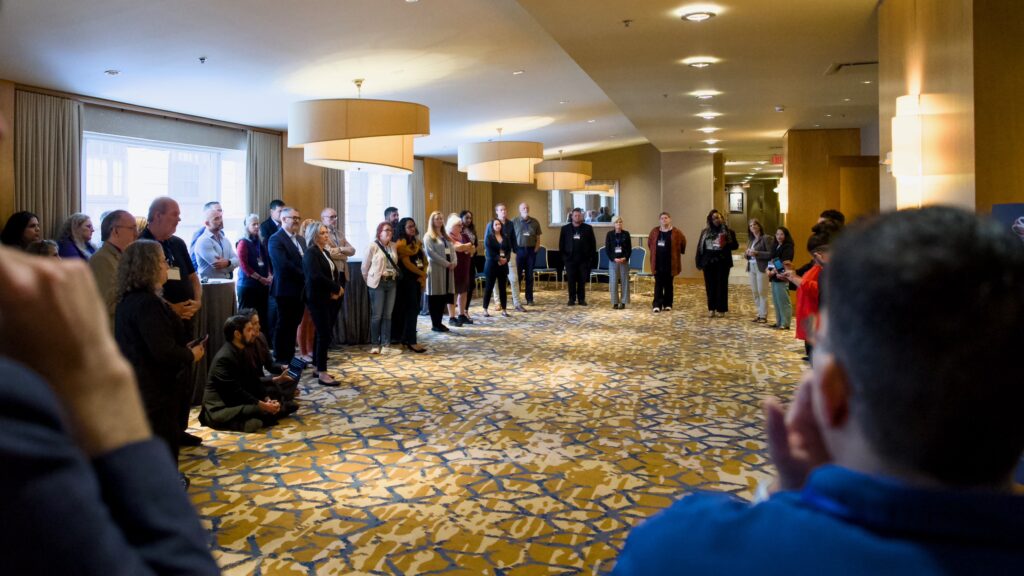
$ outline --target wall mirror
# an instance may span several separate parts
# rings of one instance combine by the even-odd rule
[[[549,221],[552,226],[561,226],[571,221],[571,211],[575,208],[580,208],[584,215],[584,221],[595,226],[612,226],[612,218],[619,213],[619,180],[589,180],[582,190],[549,190]]]

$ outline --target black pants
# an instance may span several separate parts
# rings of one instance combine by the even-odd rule
[[[308,307],[315,329],[314,352],[313,357],[317,372],[324,372],[327,368],[327,355],[333,336],[334,324],[337,318],[338,307],[337,303],[341,300],[332,300],[328,302],[308,303]]]
[[[277,305],[277,321],[274,333],[274,352],[276,361],[283,364],[289,364],[294,355],[296,340],[296,332],[303,316],[305,307],[300,296],[290,297],[281,296],[273,299]]]
[[[525,248],[521,247],[517,249],[517,272],[520,285],[524,285],[526,300],[529,303],[533,301],[534,291],[534,271],[536,252],[536,248]]]
[[[589,280],[590,266],[589,259],[581,262],[569,261],[565,261],[565,270],[568,289],[568,302],[586,303],[585,289],[588,278]]]
[[[416,330],[421,298],[421,288],[419,282],[414,278],[406,278],[408,274],[398,281],[395,303],[392,313],[393,320],[399,317],[398,332],[393,324],[392,333],[392,340],[396,339],[403,344],[412,345],[417,343]]]
[[[428,295],[428,309],[431,320],[432,327],[438,328],[442,326],[442,318],[447,305],[453,301],[453,296],[450,294],[445,294],[441,295]]]
[[[705,265],[703,270],[707,297],[707,306],[709,311],[714,311],[723,313],[728,311],[728,280],[731,267],[729,262],[723,260]]]
[[[267,337],[268,343],[275,344],[276,331],[278,319],[277,300],[272,296],[270,296],[268,287],[267,316],[266,320],[262,317],[260,318],[261,328],[264,323],[268,325],[268,330],[265,336]]]
[[[238,305],[239,310],[249,308],[255,310],[259,317],[261,330],[265,337],[270,338],[270,332],[272,327],[270,319],[268,315],[269,295],[269,287],[263,285],[258,283],[254,284],[239,285],[237,289]]]
[[[485,277],[486,281],[483,299],[483,307],[485,310],[488,308],[495,284],[497,284],[500,309],[505,311],[507,303],[508,265],[500,266],[497,261],[492,259],[485,262]]]
[[[669,307],[673,306],[674,292],[674,286],[673,284],[674,278],[671,273],[671,268],[668,264],[664,270],[660,268],[655,271],[655,281],[653,302],[652,306],[658,308]]]

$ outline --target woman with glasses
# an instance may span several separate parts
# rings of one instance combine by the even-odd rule
[[[249,214],[244,221],[245,227],[242,236],[236,245],[240,266],[240,270],[237,285],[238,309],[252,308],[261,318],[267,318],[270,287],[273,279],[265,238],[261,238],[260,227],[261,222],[258,214]],[[262,333],[269,339],[269,323],[261,326]]]
[[[94,230],[91,218],[85,213],[74,213],[64,221],[58,241],[58,255],[63,258],[79,258],[87,262],[96,251],[96,247],[91,242]]]
[[[392,239],[393,233],[392,224],[382,221],[377,227],[374,241],[370,245],[368,252],[361,265],[361,271],[368,287],[371,306],[370,334],[371,354],[379,354],[390,349],[392,323],[391,317],[394,306],[397,288],[396,282],[399,271],[397,261],[398,257]]]

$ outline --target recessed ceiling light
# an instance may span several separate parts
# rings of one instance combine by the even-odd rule
[[[844,98],[843,101],[845,102],[849,102],[853,99],[849,98]]]
[[[691,67],[698,68],[705,68],[720,61],[718,58],[707,56],[696,56],[683,59],[681,62]]]
[[[591,119],[587,120],[587,123],[594,123],[597,121],[594,119]]]
[[[105,74],[109,76],[116,76],[120,74],[120,71],[116,69],[109,69],[104,71],[104,75]]]
[[[713,154],[718,152],[722,149],[718,148],[707,148],[706,151]]]
[[[832,116],[832,114],[825,114],[825,117],[831,118]]]
[[[517,76],[520,75],[524,74],[525,70],[517,70],[512,73],[512,74]]]
[[[566,100],[561,100],[560,99],[559,104],[563,105],[568,103],[570,101]]]
[[[698,90],[689,93],[690,95],[703,100],[710,99],[716,96],[721,94],[721,92],[714,90]]]
[[[762,170],[763,169],[759,167],[755,167],[752,169],[756,172],[758,172]]]
[[[821,126],[821,124],[815,124],[814,127],[816,128],[820,128]]]
[[[707,139],[701,141],[709,145],[713,145],[718,143],[722,141],[718,139]]]
[[[695,22],[702,22],[706,21],[715,16],[715,13],[706,11],[698,11],[696,12],[690,12],[682,15],[681,18],[688,21]]]
[[[420,0],[405,0],[407,4],[408,3],[415,3],[419,1]]]
[[[758,161],[759,166],[760,165],[764,165],[768,163],[767,161],[761,160],[763,161]]]
[[[715,132],[719,130],[719,128],[715,127],[703,127],[698,129],[698,131],[708,134]]]
[[[721,114],[716,112],[704,112],[697,114],[697,116],[706,120],[710,120],[715,118],[721,116]]]
[[[861,83],[865,84],[872,84],[872,81],[870,80],[866,80]]]

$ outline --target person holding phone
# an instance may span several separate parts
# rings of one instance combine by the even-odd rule
[[[506,309],[507,300],[508,264],[512,251],[512,242],[509,234],[504,233],[504,225],[500,219],[495,218],[492,222],[485,237],[485,272],[486,282],[483,300],[484,317],[489,317],[488,307],[496,282],[501,315],[505,318],[509,316]]]
[[[709,319],[717,315],[723,318],[728,310],[728,279],[730,271],[733,266],[732,251],[739,248],[735,233],[726,224],[721,214],[717,209],[712,209],[706,218],[707,227],[702,230],[697,246],[696,263],[697,268],[703,271],[705,284]]]
[[[134,369],[146,414],[155,435],[165,441],[176,463],[180,446],[180,429],[177,419],[182,405],[188,406],[192,390],[182,386],[179,375],[201,359],[205,353],[204,342],[190,342],[182,320],[159,294],[168,277],[168,265],[162,246],[156,241],[142,239],[130,244],[126,249],[118,265],[117,299],[118,303],[115,312],[115,338],[122,352]]]
[[[762,225],[755,217],[748,222],[748,228],[750,235],[747,248],[744,254],[747,261],[746,267],[751,285],[752,293],[757,314],[753,322],[758,323],[767,323],[767,267],[774,251],[774,237],[765,234]]]
[[[789,229],[781,225],[775,232],[776,244],[773,251],[771,262],[766,266],[775,312],[776,322],[771,327],[777,329],[789,330],[792,316],[792,306],[789,297],[788,281],[782,275],[792,268],[792,261],[794,257],[794,242]]]

